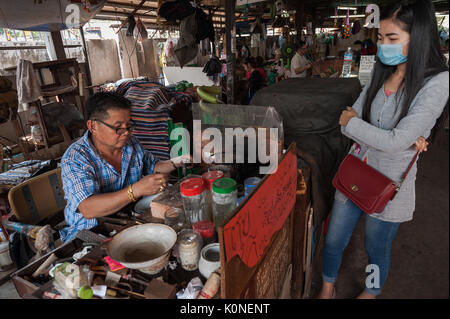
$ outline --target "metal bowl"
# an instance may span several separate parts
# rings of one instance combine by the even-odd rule
[[[111,241],[107,245],[108,255],[114,260],[118,261],[124,266],[131,269],[137,269],[145,273],[152,274],[157,274],[167,265],[171,251],[177,240],[177,234],[171,227],[161,224],[148,223],[148,224],[139,225],[128,228],[115,235]]]

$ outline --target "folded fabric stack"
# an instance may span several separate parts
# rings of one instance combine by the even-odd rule
[[[9,170],[0,174],[0,187],[7,187],[11,188],[27,180],[32,176],[34,172],[49,164],[49,161],[32,160],[28,160],[17,164],[12,164]]]
[[[171,111],[176,106],[181,104],[188,108],[193,103],[189,95],[178,92],[170,92],[163,86],[157,83],[142,81],[125,81],[117,87],[116,92],[127,98],[131,103],[131,117],[136,123],[136,127],[132,134],[137,137],[144,149],[151,151],[154,156],[161,160],[166,160],[170,158],[170,146],[168,134],[168,121]]]

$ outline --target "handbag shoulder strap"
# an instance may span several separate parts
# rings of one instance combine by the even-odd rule
[[[417,151],[414,156],[407,169],[402,176],[400,181],[399,186],[401,186],[409,172],[417,159],[419,154],[419,151]]]

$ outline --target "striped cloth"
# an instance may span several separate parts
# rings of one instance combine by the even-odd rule
[[[136,127],[132,134],[136,136],[143,148],[150,151],[158,160],[166,160],[170,158],[170,144],[168,134],[168,121],[172,109],[179,104],[183,104],[187,107],[190,107],[192,103],[191,97],[187,94],[176,92],[170,92],[163,86],[157,83],[142,81],[126,81],[117,86],[116,92],[127,98],[131,103],[131,117],[136,123]]]
[[[43,167],[49,164],[49,161],[32,160],[28,160],[17,164],[13,164],[9,170],[0,174],[0,187],[7,187],[11,188],[29,179],[34,172]]]

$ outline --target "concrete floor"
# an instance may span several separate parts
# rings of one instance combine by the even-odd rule
[[[388,299],[409,298],[449,298],[449,136],[447,130],[427,152],[421,156],[416,184],[416,210],[413,221],[402,224],[394,240],[392,249],[391,272],[384,286],[382,294],[378,298]],[[358,295],[364,287],[365,269],[368,260],[364,248],[363,219],[361,219],[344,254],[337,284],[337,298],[352,298]],[[319,291],[321,284],[321,254],[316,259],[311,290],[311,296],[315,296]],[[0,299],[14,299],[19,297],[12,282],[10,281],[0,286]]]
[[[416,183],[416,209],[413,220],[402,224],[393,242],[390,274],[378,299],[432,299],[449,298],[449,135],[447,129],[436,141],[436,145],[429,146],[428,152],[422,154],[418,164],[418,171]],[[364,224],[362,218],[357,225],[349,244],[344,252],[341,268],[336,286],[337,298],[354,298],[364,289],[365,270],[368,260],[364,247]],[[311,296],[316,296],[320,289],[322,282],[321,276],[322,262],[321,253],[316,260],[311,288]]]

